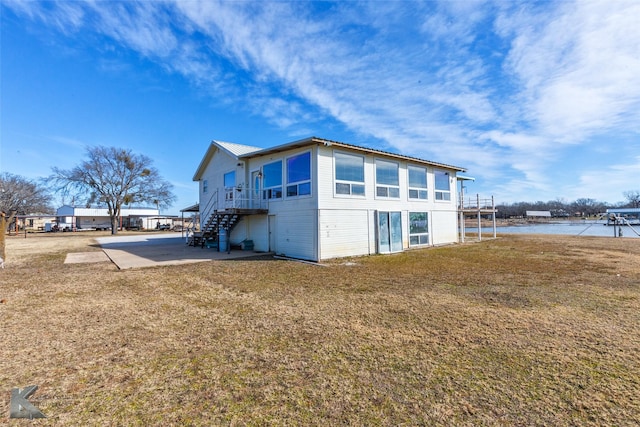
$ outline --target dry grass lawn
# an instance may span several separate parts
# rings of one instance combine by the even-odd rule
[[[405,252],[401,254],[336,260],[321,266],[278,260],[215,261],[196,264],[119,271],[112,263],[62,264],[68,252],[98,251],[91,234],[78,233],[7,239],[7,268],[0,271],[0,424],[23,425],[21,421],[8,419],[10,389],[34,384],[40,387],[30,400],[49,417],[29,425],[372,425],[387,426],[638,425],[640,421],[640,239],[510,235],[494,240]]]

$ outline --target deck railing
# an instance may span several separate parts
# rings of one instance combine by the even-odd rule
[[[226,187],[222,189],[222,193],[224,196],[222,203],[222,207],[225,209],[268,209],[268,201],[261,198],[261,191],[241,186],[235,186],[233,187]]]
[[[476,197],[470,197],[459,202],[459,209],[466,210],[489,210],[495,208],[493,196],[492,198],[481,198],[478,196]]]
[[[460,242],[465,242],[465,221],[466,217],[475,215],[477,219],[477,237],[480,242],[482,239],[482,214],[491,214],[493,230],[493,238],[496,238],[496,213],[494,197],[488,198],[480,198],[479,194],[474,197],[470,197],[466,200],[461,196],[458,202],[459,224]]]

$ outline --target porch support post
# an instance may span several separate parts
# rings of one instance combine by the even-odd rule
[[[492,194],[492,208],[493,218],[492,216],[493,222],[493,238],[495,239],[497,236],[496,215],[496,213],[494,196]]]
[[[481,214],[480,201],[479,194],[477,194],[477,212],[478,232],[478,240],[480,241],[482,240],[481,221]]]

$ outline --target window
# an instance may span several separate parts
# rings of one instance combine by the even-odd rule
[[[225,174],[224,175],[225,200],[233,200],[234,196],[235,182],[235,171],[232,171]]]
[[[365,196],[364,173],[364,157],[360,156],[334,152],[335,166],[335,190],[336,194],[344,195]]]
[[[451,199],[449,173],[442,171],[435,171],[435,199],[443,201],[450,201]]]
[[[208,179],[207,181],[206,179],[202,181],[202,191],[203,193],[207,193],[208,191]]]
[[[282,198],[282,160],[263,165],[263,199],[278,199]]]
[[[398,163],[381,160],[375,160],[376,170],[376,197],[399,198],[399,168]]]
[[[228,173],[224,174],[224,187],[227,188],[231,187],[235,187],[235,171],[233,171]]]
[[[429,243],[428,224],[428,216],[427,212],[409,212],[409,230],[410,244],[411,246],[420,245],[425,245]]]
[[[307,195],[311,195],[311,157],[310,152],[305,152],[288,158],[286,159],[287,167],[287,197],[291,197]]]
[[[428,198],[427,185],[427,169],[422,167],[408,166],[409,184],[409,199],[420,199],[425,200]]]

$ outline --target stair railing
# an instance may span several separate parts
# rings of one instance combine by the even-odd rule
[[[201,230],[203,227],[203,225],[207,224],[213,212],[217,209],[218,203],[218,190],[215,190],[212,195],[204,209],[200,211],[201,215]]]

